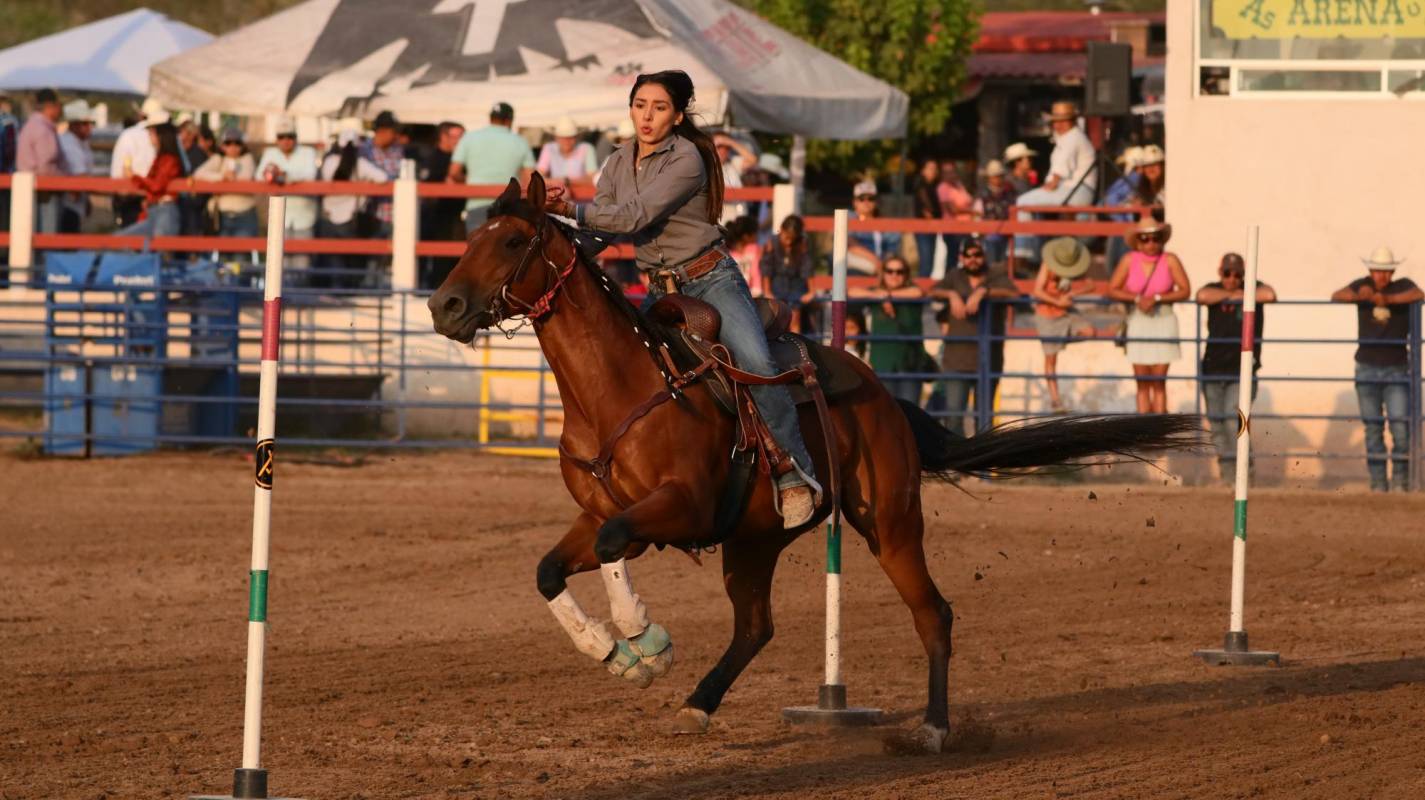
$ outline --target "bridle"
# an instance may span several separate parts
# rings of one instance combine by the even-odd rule
[[[545,232],[549,227],[547,221],[542,219],[534,225],[535,231],[519,263],[502,282],[491,298],[490,304],[486,311],[493,319],[493,326],[499,330],[509,339],[524,327],[534,324],[552,312],[555,298],[578,262],[578,248],[570,243],[571,252],[569,262],[561,268],[550,259],[543,245]],[[511,287],[522,279],[536,252],[540,255],[554,276],[552,286],[547,281],[545,292],[532,303],[527,303],[511,293]],[[507,329],[503,324],[508,319],[518,323]]]

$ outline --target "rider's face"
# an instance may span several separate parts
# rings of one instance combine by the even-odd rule
[[[634,125],[637,138],[641,144],[650,145],[660,143],[669,136],[673,129],[683,119],[683,114],[677,111],[667,90],[661,85],[649,82],[638,89],[630,106],[630,118]]]

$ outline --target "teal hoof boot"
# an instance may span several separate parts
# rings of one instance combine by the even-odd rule
[[[642,663],[640,656],[632,648],[628,640],[620,639],[616,644],[616,649],[611,659],[607,662],[609,671],[616,676],[620,676],[632,683],[639,688],[646,688],[652,683],[654,676],[649,667]]]
[[[672,670],[674,662],[674,653],[669,634],[661,625],[651,624],[642,634],[629,641],[631,648],[640,655],[640,661],[654,677],[662,677]]]

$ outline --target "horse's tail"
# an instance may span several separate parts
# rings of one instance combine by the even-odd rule
[[[900,405],[912,428],[924,473],[942,480],[953,480],[958,474],[990,478],[1026,475],[1044,467],[1061,466],[1075,467],[1115,460],[1143,460],[1146,453],[1192,449],[1202,445],[1202,430],[1198,416],[1183,414],[1116,416],[1083,415],[1026,421],[1002,425],[967,438],[950,431],[916,405],[900,399]],[[1107,455],[1120,458],[1085,462],[1093,457]]]

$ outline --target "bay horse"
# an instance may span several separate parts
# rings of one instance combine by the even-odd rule
[[[667,631],[648,620],[647,609],[633,588],[625,562],[654,545],[691,548],[710,540],[728,472],[735,423],[701,382],[687,385],[675,401],[649,404],[668,389],[669,376],[649,352],[647,323],[572,240],[570,231],[544,214],[545,184],[536,172],[523,197],[514,179],[491,208],[490,219],[471,234],[463,257],[428,302],[436,332],[466,344],[480,331],[513,319],[531,323],[557,384],[564,411],[560,467],[566,487],[581,510],[567,532],[538,564],[535,584],[578,650],[641,687],[671,668],[673,649]],[[966,439],[952,434],[917,407],[895,400],[869,368],[849,353],[826,349],[825,354],[860,373],[861,386],[831,401],[827,432],[810,406],[800,406],[801,422],[818,477],[829,474],[828,450],[838,455],[841,509],[905,602],[928,657],[928,698],[923,724],[909,734],[925,749],[938,752],[949,730],[947,687],[953,613],[926,568],[920,489],[922,477],[1001,476],[1104,454],[1126,456],[1196,445],[1200,426],[1191,416],[1071,417],[999,427]],[[760,479],[750,490],[743,515],[722,544],[722,572],[734,615],[734,633],[725,653],[697,686],[673,720],[675,732],[702,733],[736,678],[773,636],[770,590],[780,551],[827,516],[830,503],[824,501],[811,521],[797,529],[784,531],[771,480]],[[590,620],[567,590],[567,577],[601,569],[613,619],[625,638],[614,639],[603,624]],[[602,470],[587,467],[607,447]]]

